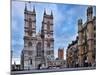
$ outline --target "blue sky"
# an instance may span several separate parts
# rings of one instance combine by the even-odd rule
[[[77,33],[77,20],[80,18],[84,19],[83,20],[83,22],[85,22],[87,17],[86,16],[86,11],[88,6],[86,5],[77,5],[65,4],[61,4],[45,3],[31,3],[31,7],[27,2],[28,9],[31,10],[34,6],[36,10],[36,28],[38,33],[40,29],[41,31],[41,25],[42,25],[41,21],[42,23],[44,9],[45,9],[47,14],[50,14],[52,9],[54,20],[54,41],[55,39],[54,43],[54,47],[55,57],[57,57],[57,52],[58,48],[64,48],[64,51],[66,51],[68,44],[72,42],[71,41],[76,39]],[[23,46],[24,42],[23,38],[24,34],[24,14],[25,2],[16,1],[12,1],[12,27],[11,25],[12,34],[11,39],[12,37],[12,46],[11,50],[13,50],[13,61],[19,62],[20,58],[21,51],[23,50]],[[94,12],[94,16],[95,14],[97,12]],[[66,54],[65,52],[64,55]],[[94,8],[95,10],[95,7]]]

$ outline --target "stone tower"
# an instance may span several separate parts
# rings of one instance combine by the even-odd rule
[[[64,57],[64,48],[59,48],[58,51],[58,59],[62,59],[63,61]]]
[[[82,19],[79,19],[78,22],[78,33],[79,37],[78,44],[78,51],[79,49],[78,55],[79,61],[78,59],[79,65],[79,66],[83,66],[83,56],[84,52],[83,47],[83,34],[82,30],[83,28],[82,23]]]
[[[43,50],[44,48],[44,54],[46,65],[45,63],[46,67],[49,66],[49,63],[53,63],[52,62],[54,58],[54,44],[53,31],[53,15],[51,10],[51,14],[49,15],[47,14],[45,10],[44,11],[42,25],[41,32],[42,38],[41,36],[43,43],[43,48],[44,46]]]
[[[25,4],[24,17],[24,24],[25,22],[24,27],[24,47],[22,51],[21,58],[21,65],[22,69],[40,69],[41,66],[43,68],[44,67],[46,68],[50,66],[53,66],[54,56],[54,44],[53,29],[53,15],[52,10],[50,15],[49,15],[45,12],[47,11],[44,11],[42,24],[41,29],[41,31],[37,33],[36,32],[36,15],[35,8],[32,9],[34,10],[28,10],[26,5]]]
[[[35,9],[34,7],[33,11],[29,10],[27,10],[27,6],[25,4],[24,17],[24,24],[25,22],[24,27],[24,48],[22,52],[21,62],[22,64],[22,68],[27,69],[34,69],[35,67],[35,58],[36,52],[35,49],[36,51],[35,47],[36,43],[35,45],[36,40],[35,35],[36,37],[36,16]]]
[[[91,5],[89,8],[88,6],[87,13],[87,40],[88,48],[88,52],[87,56],[89,56],[87,58],[89,66],[90,65],[94,63],[93,55],[94,47],[94,31],[93,18],[93,7]]]

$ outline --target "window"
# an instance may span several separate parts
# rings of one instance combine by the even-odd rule
[[[32,64],[32,59],[29,60],[30,64],[31,66]]]
[[[50,33],[50,22],[48,20],[47,27],[47,33]]]
[[[51,48],[50,47],[50,42],[48,42],[47,45],[47,47]]]
[[[32,42],[29,42],[28,45],[30,48],[32,46]]]
[[[41,44],[40,41],[37,45],[37,56],[41,56],[42,52],[41,54],[42,50],[41,48]]]
[[[47,43],[47,47],[50,48],[50,40],[48,38]]]
[[[32,55],[34,53],[32,51],[28,51],[28,55]]]
[[[94,30],[96,30],[96,26],[94,26]]]
[[[50,51],[47,51],[47,55],[50,55]]]
[[[32,22],[30,17],[29,20],[29,35],[32,36]]]

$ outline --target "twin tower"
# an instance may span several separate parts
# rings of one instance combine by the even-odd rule
[[[43,19],[42,23],[41,30],[40,32],[36,33],[36,27],[39,25],[36,25],[36,11],[34,7],[32,11],[27,9],[27,7],[25,4],[24,15],[24,39],[23,37],[24,41],[24,47],[22,51],[21,58],[21,65],[22,69],[28,70],[26,69],[37,69],[41,66],[47,67],[51,65],[48,63],[52,63],[52,62],[54,59],[54,44],[53,29],[53,15],[52,11],[50,15],[47,14],[45,10],[44,9]]]

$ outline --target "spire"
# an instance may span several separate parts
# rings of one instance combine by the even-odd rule
[[[87,9],[87,19],[88,21],[92,20],[93,14],[93,7],[91,6],[90,5]]]
[[[25,2],[25,11],[27,11],[27,4]]]
[[[30,11],[31,9],[31,1],[28,1],[29,7]]]
[[[78,21],[78,25],[82,25],[82,19],[79,19]]]
[[[51,12],[51,16],[53,16],[52,10]]]
[[[33,11],[35,14],[35,6],[33,6]]]
[[[88,15],[93,13],[93,7],[91,6],[90,5],[87,9],[87,17]]]
[[[46,10],[44,8],[44,15],[46,15]]]
[[[78,31],[79,33],[82,29],[82,19],[79,19],[78,22]]]

